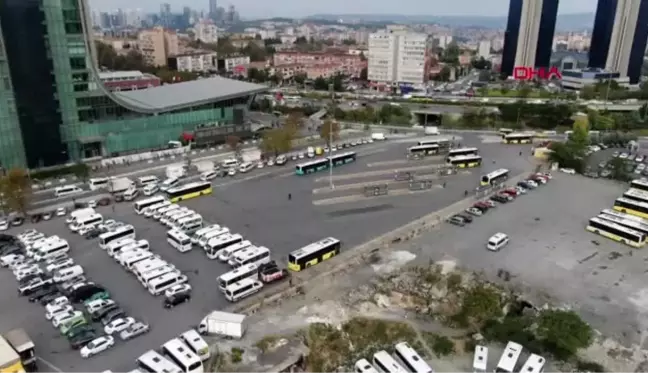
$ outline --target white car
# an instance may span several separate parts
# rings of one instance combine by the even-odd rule
[[[642,162],[644,161],[644,157],[640,155],[638,155],[635,159],[636,162]]]
[[[59,314],[73,312],[74,308],[70,305],[69,304],[65,305],[52,307],[46,312],[45,316],[47,320],[51,320]]]
[[[518,193],[521,194],[526,194],[528,192],[527,189],[524,188],[520,186],[516,186],[515,188]]]
[[[33,265],[23,270],[19,271],[15,273],[16,280],[18,280],[19,281],[28,276],[34,275],[43,274],[43,270],[37,265]]]
[[[627,153],[621,153],[619,157],[619,158],[623,159],[627,159],[629,156],[629,154]]]
[[[477,216],[480,216],[484,213],[479,209],[474,207],[470,207],[465,210],[469,214]]]
[[[264,168],[264,166],[265,166],[263,161],[259,161],[257,164],[257,168],[260,169]]]
[[[181,293],[187,292],[191,291],[192,287],[187,283],[183,283],[185,284],[181,284],[175,285],[165,291],[165,297],[169,298],[176,294]]]
[[[88,358],[95,355],[100,353],[114,346],[115,342],[113,336],[102,336],[93,340],[83,347],[80,351],[80,355],[84,358]]]
[[[534,180],[526,179],[528,180],[524,180],[524,182],[534,188],[537,188],[538,186],[538,182],[537,184]]]
[[[70,311],[72,312],[67,312],[56,314],[52,319],[52,323],[55,328],[57,328],[68,321],[83,316],[83,313],[80,311]]]
[[[238,171],[234,168],[230,168],[228,171],[228,175],[231,176],[235,176],[237,172]]]
[[[91,208],[95,208],[97,206],[97,202],[95,200],[91,200],[87,202],[88,207]]]
[[[86,304],[86,309],[89,313],[93,313],[98,310],[111,305],[115,304],[115,301],[111,299],[97,299]]]
[[[0,264],[2,267],[6,267],[11,266],[16,262],[24,261],[26,259],[24,255],[18,254],[11,254],[0,257]]]
[[[74,265],[74,261],[72,258],[68,257],[64,257],[46,266],[46,271],[49,272],[53,272],[59,269],[67,267]]]
[[[57,216],[65,216],[67,212],[66,208],[62,207],[56,209],[55,214]]]
[[[561,168],[560,171],[567,174],[574,174],[576,173],[574,169],[570,168]]]
[[[271,166],[275,165],[275,160],[273,158],[269,158],[271,159],[268,159],[267,164],[267,166]]]
[[[35,229],[28,229],[18,235],[18,238],[22,240],[23,239],[31,235],[38,233]]]
[[[3,219],[4,220],[0,220],[0,231],[5,231],[9,229],[9,222],[7,220]]]
[[[69,299],[65,296],[61,296],[56,298],[49,302],[46,306],[46,311],[48,312],[52,309],[56,308],[57,307],[68,305],[70,304]]]
[[[104,332],[109,335],[110,335],[116,332],[120,332],[135,323],[135,319],[131,317],[127,317],[125,318],[119,318],[114,320],[107,324],[104,328]]]

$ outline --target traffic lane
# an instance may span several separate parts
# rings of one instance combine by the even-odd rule
[[[464,228],[446,225],[415,240],[395,247],[394,250],[408,250],[417,255],[421,263],[453,258],[459,267],[482,272],[492,280],[499,281],[496,274],[501,268],[511,273],[511,286],[524,290],[526,299],[539,306],[548,302],[556,304],[568,304],[596,329],[628,347],[642,343],[642,333],[648,326],[648,313],[642,301],[645,294],[645,261],[637,258],[637,251],[626,246],[588,232],[584,228],[588,219],[611,205],[612,201],[623,192],[623,186],[608,180],[594,180],[574,175],[555,174],[553,180],[510,204],[502,205]],[[510,236],[510,243],[499,252],[490,252],[484,247],[488,238],[498,232],[503,232]]]
[[[179,253],[166,242],[166,228],[155,221],[138,216],[134,212],[130,203],[115,204],[115,211],[110,207],[98,209],[105,219],[112,218],[135,225],[138,239],[146,239],[150,241],[151,250],[186,273],[193,288],[192,302],[165,311],[162,306],[162,297],[154,297],[145,290],[133,275],[127,272],[100,248],[96,240],[87,240],[68,231],[62,219],[57,219],[36,225],[33,227],[49,235],[56,234],[68,240],[72,249],[70,254],[78,264],[83,266],[88,278],[103,285],[111,292],[111,296],[132,316],[150,324],[152,330],[147,334],[127,342],[118,341],[117,345],[112,349],[88,360],[81,359],[77,351],[72,351],[66,340],[59,335],[57,331],[47,324],[38,328],[44,331],[43,340],[38,340],[39,353],[42,357],[64,371],[102,371],[108,369],[115,371],[128,371],[134,368],[134,362],[137,357],[149,349],[156,348],[166,341],[196,325],[209,312],[215,309],[223,309],[228,303],[215,288],[216,278],[231,269],[219,262],[208,260],[203,251],[195,249],[185,254]]]

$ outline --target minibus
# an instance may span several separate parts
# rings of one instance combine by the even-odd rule
[[[261,290],[263,286],[261,281],[249,278],[247,278],[240,281],[229,286],[225,290],[225,297],[228,301],[233,302],[237,301],[253,294]]]

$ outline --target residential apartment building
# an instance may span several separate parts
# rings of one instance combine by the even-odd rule
[[[179,54],[168,58],[168,63],[169,68],[182,72],[205,72],[216,69],[216,64],[217,54],[214,52],[196,52],[192,53]]]
[[[428,38],[425,34],[402,31],[383,31],[369,35],[368,66],[368,79],[375,86],[387,86],[423,84],[427,79],[427,69],[426,65]]]
[[[274,54],[273,62],[276,70],[282,73],[284,77],[302,74],[312,79],[319,77],[328,77],[340,74],[347,76],[356,78],[360,77],[362,69],[367,68],[367,63],[360,54],[339,51],[329,52],[309,52],[287,51],[281,51]]]
[[[194,35],[195,40],[199,40],[204,43],[212,43],[214,44],[218,42],[218,30],[217,26],[212,23],[206,22],[200,22],[195,24],[193,28],[195,37]]]
[[[178,39],[177,35],[174,31],[170,31],[158,26],[151,29],[141,31],[138,35],[138,44],[146,62],[149,64],[156,66],[166,66],[168,57],[178,54]]]
[[[232,55],[230,56],[219,56],[216,61],[216,70],[223,71],[239,75],[246,75],[248,67],[250,64],[250,57],[242,55]]]
[[[154,75],[140,72],[141,71],[110,71],[108,72],[100,72],[99,77],[105,88],[111,91],[127,91],[143,89],[160,86],[161,82],[160,78]],[[94,82],[90,84],[90,90],[95,90],[99,88]]]

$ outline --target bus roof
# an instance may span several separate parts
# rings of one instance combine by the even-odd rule
[[[439,144],[437,143],[431,143],[429,144],[417,145],[409,147],[408,150],[419,149],[438,148],[439,148]]]
[[[543,367],[545,363],[545,359],[540,356],[535,354],[531,354],[528,358],[519,373],[537,373],[541,372]]]
[[[616,215],[608,214],[601,214],[596,217],[603,219],[625,226],[627,224],[631,229],[635,229],[640,230],[648,233],[648,224],[634,220],[624,218]]]
[[[452,161],[471,160],[477,159],[481,159],[483,158],[479,155],[473,154],[471,155],[461,155],[453,156],[449,157],[449,160]]]
[[[449,153],[452,154],[453,152],[455,153],[467,151],[478,151],[478,148],[474,147],[461,147],[463,148],[458,148],[450,149]]]
[[[516,132],[512,133],[506,134],[505,138],[522,137],[534,137],[535,135],[534,133],[528,132]]]
[[[598,217],[594,217],[590,219],[590,220],[602,225],[603,225],[629,233],[641,236],[644,236],[645,234],[637,230],[625,227],[618,224],[609,220],[603,219]]]
[[[318,251],[327,246],[341,242],[339,240],[333,237],[329,237],[310,244],[294,251],[290,253],[296,259],[313,253]]]
[[[648,209],[648,203],[643,202],[622,197],[620,197],[616,200],[625,203],[632,204]]]
[[[21,361],[19,356],[9,343],[4,337],[0,336],[0,367],[7,367],[14,364],[18,361]]]
[[[642,179],[636,179],[631,181],[631,185],[633,184],[637,184],[648,187],[648,180],[646,179],[640,178]]]
[[[227,282],[227,281],[240,275],[243,273],[253,272],[258,270],[258,266],[256,264],[252,263],[241,267],[237,268],[226,273],[220,276],[219,275],[219,279]]]
[[[167,190],[167,193],[175,193],[183,191],[189,189],[202,186],[209,185],[211,186],[211,182],[206,182],[199,181],[195,182],[191,182],[177,187],[171,188]]]
[[[354,152],[343,152],[345,153],[340,153],[332,155],[330,158],[335,159],[353,155],[357,154]]]
[[[513,342],[509,341],[504,350],[497,365],[497,369],[504,370],[508,372],[514,372],[515,366],[523,348],[520,344]]]
[[[643,200],[648,201],[648,192],[633,188],[629,188],[624,194],[624,196],[628,196]]]
[[[258,280],[251,278],[248,277],[230,285],[226,287],[228,291],[234,292],[239,289],[244,287],[258,282]]]
[[[157,203],[167,201],[165,197],[161,196],[156,196],[141,200],[135,202],[135,205],[142,205],[146,204]]]
[[[493,177],[494,177],[505,174],[509,172],[509,170],[507,169],[501,168],[503,169],[498,169],[491,172],[486,175],[487,176],[492,178]]]

